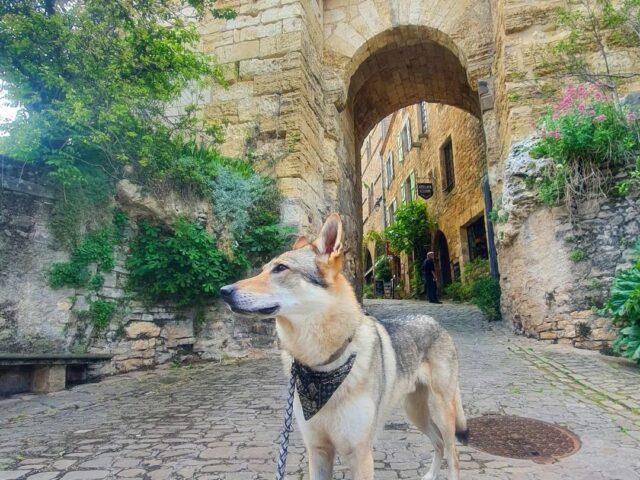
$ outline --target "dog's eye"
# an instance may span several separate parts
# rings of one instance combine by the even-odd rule
[[[272,271],[274,273],[279,273],[289,269],[288,268],[286,265],[282,264],[279,264],[275,266]]]

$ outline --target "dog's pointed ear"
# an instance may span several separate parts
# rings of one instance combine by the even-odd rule
[[[309,240],[306,236],[302,235],[303,236],[298,236],[298,237],[295,241],[292,247],[292,250],[296,250],[304,247],[310,244]]]
[[[342,237],[343,233],[341,217],[336,213],[332,213],[326,220],[319,236],[313,243],[320,255],[339,255],[342,250]]]

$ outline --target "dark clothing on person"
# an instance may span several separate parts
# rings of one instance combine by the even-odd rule
[[[427,258],[422,265],[423,275],[425,286],[425,293],[428,301],[432,303],[439,303],[437,296],[437,286],[435,278],[435,265],[433,259]]]

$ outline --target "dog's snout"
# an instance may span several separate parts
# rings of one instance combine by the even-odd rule
[[[229,299],[232,295],[235,290],[235,288],[231,285],[225,285],[227,286],[223,286],[220,290],[220,294],[223,299]]]

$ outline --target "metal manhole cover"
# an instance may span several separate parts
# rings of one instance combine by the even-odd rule
[[[561,427],[534,419],[514,416],[488,415],[469,419],[468,426],[470,432],[469,445],[490,454],[517,459],[528,459],[538,463],[554,463],[560,459],[576,453],[581,447],[581,442],[575,434]]]

